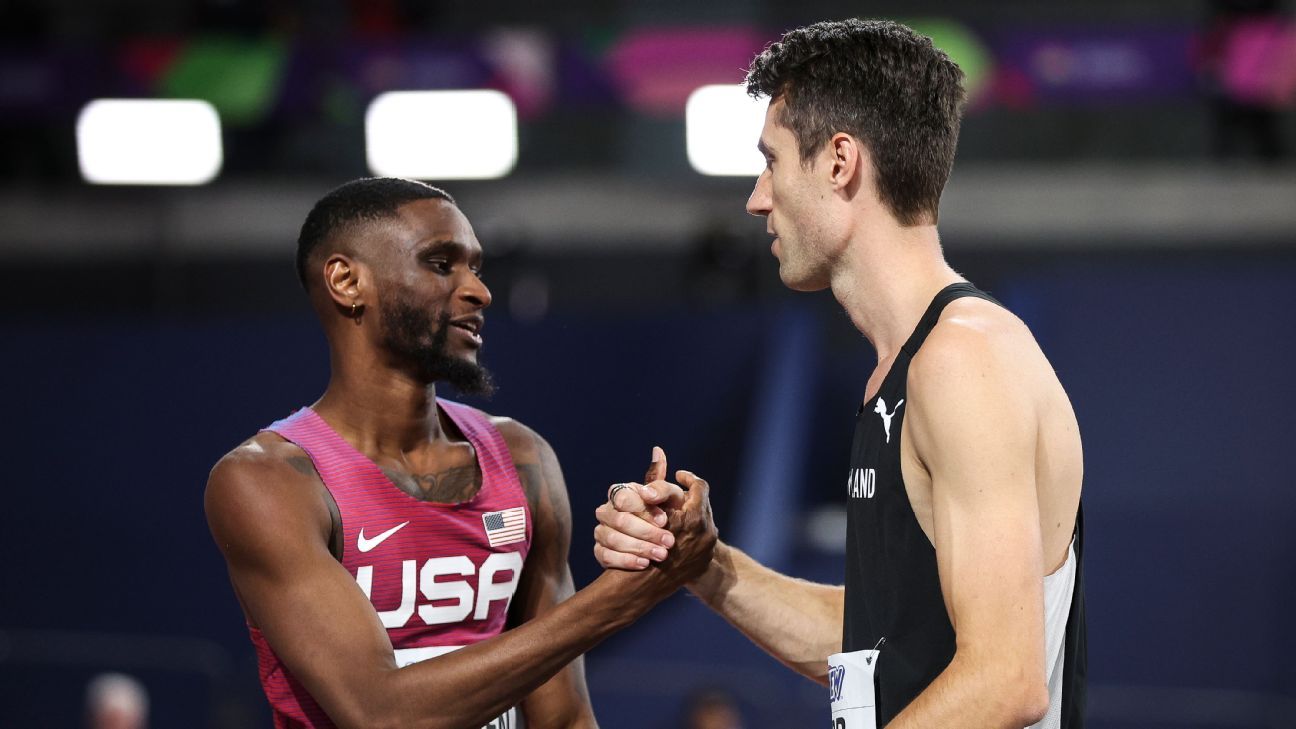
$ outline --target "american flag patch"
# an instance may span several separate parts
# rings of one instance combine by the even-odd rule
[[[526,537],[526,523],[525,508],[519,507],[501,511],[489,512],[483,515],[483,522],[490,546],[494,547],[524,541]]]

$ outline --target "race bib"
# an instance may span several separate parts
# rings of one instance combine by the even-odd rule
[[[832,729],[877,729],[876,718],[874,680],[874,673],[880,650],[875,649],[834,654],[829,657],[829,684],[832,719]]]
[[[397,666],[403,667],[449,653],[460,648],[462,646],[430,646],[423,647],[394,650]],[[521,722],[518,710],[514,706],[481,729],[522,729],[525,725]]]

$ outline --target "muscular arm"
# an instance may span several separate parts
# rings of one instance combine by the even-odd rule
[[[703,533],[695,504],[691,515],[671,516],[682,545],[694,544],[692,558],[675,553],[664,567],[636,574],[607,572],[578,593],[502,635],[443,656],[397,669],[391,644],[373,608],[352,577],[328,551],[330,519],[319,481],[305,476],[255,442],[224,458],[212,472],[206,494],[206,509],[212,534],[225,556],[233,585],[250,618],[287,666],[340,727],[479,727],[528,695],[573,660],[617,630],[623,628],[700,571],[715,536]]]
[[[689,585],[689,589],[760,647],[797,672],[826,685],[829,656],[841,650],[844,601],[844,588],[837,586],[823,585],[787,576],[765,567],[738,549],[718,543],[712,563],[704,576]]]
[[[511,610],[510,628],[544,616],[575,593],[568,559],[571,537],[571,510],[564,478],[557,458],[547,441],[513,420],[496,423],[509,444],[519,476],[531,507],[534,526],[533,541]],[[530,729],[592,729],[597,727],[590,702],[583,669],[583,658],[578,657],[523,700],[522,708]]]
[[[910,367],[909,409],[904,426],[922,468],[930,475],[933,501],[933,536],[942,591],[956,635],[956,653],[947,669],[888,726],[892,729],[924,727],[1022,727],[1038,722],[1047,708],[1043,615],[1043,564],[1034,469],[1038,420],[1027,384],[1021,379],[1020,358],[1013,356],[1012,336],[951,326],[936,329]]]

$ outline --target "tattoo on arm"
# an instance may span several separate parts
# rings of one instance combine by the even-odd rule
[[[557,487],[551,486],[545,490],[550,512],[553,516],[555,525],[555,533],[564,545],[570,546],[572,527],[572,521],[571,508],[565,492],[565,485],[560,482]],[[559,562],[565,564],[567,556],[565,548],[558,556]],[[559,488],[564,489],[562,494],[556,493]]]
[[[340,511],[332,495],[325,486],[324,493],[329,511],[331,526],[328,540],[331,554],[341,562],[343,551],[343,538]],[[291,456],[286,459],[288,464],[297,472],[313,479],[322,479],[310,458],[306,456]]]
[[[537,435],[532,435],[534,448],[515,448],[515,469],[533,515],[534,539],[520,583],[518,597],[514,600],[510,615],[510,625],[518,625],[570,596],[573,590],[568,561],[571,538],[572,515],[560,467],[549,446]]]
[[[536,435],[535,442],[539,463],[515,464],[533,512],[549,520],[551,538],[554,540],[553,549],[547,549],[551,568],[558,571],[566,570],[571,534],[571,511],[559,466],[549,447]]]
[[[317,476],[317,472],[310,458],[305,456],[291,456],[286,459],[288,464],[295,470],[303,475],[313,477]]]
[[[515,463],[515,469],[529,505],[533,513],[537,512],[540,504],[539,500],[541,492],[545,490],[542,473],[538,464],[530,463]]]

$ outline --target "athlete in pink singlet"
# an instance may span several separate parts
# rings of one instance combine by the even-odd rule
[[[248,623],[276,727],[515,727],[520,713],[529,729],[595,727],[579,657],[704,570],[715,542],[703,485],[691,493],[690,505],[670,516],[669,558],[646,572],[606,572],[575,593],[569,568],[570,510],[560,467],[550,445],[521,423],[436,398],[434,383],[445,380],[464,393],[489,393],[490,377],[477,361],[489,292],[480,280],[481,248],[467,220],[447,193],[421,183],[395,179],[364,179],[342,186],[322,199],[307,217],[298,242],[298,270],[330,343],[332,377],[319,401],[270,426],[226,455],[212,471],[205,496],[208,520]]]

